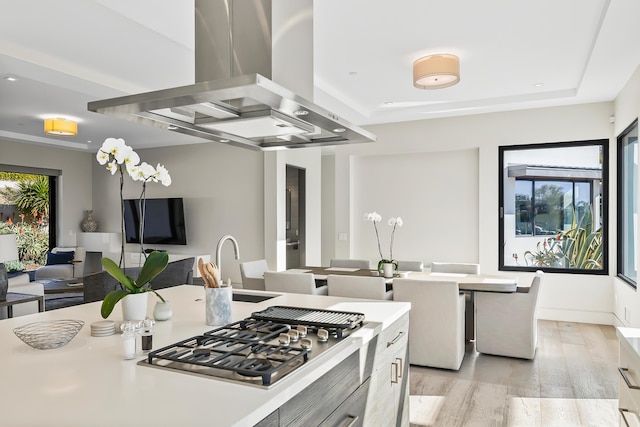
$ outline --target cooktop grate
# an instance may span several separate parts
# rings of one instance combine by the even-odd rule
[[[272,306],[261,311],[252,313],[251,318],[259,320],[265,320],[282,323],[332,329],[336,328],[343,329],[352,329],[362,325],[364,320],[364,314],[360,313],[296,307],[282,306]]]

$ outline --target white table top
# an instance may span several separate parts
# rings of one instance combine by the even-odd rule
[[[454,273],[418,272],[409,272],[408,278],[420,280],[448,280],[457,281],[459,286],[460,290],[471,291],[494,292],[516,292],[518,281],[517,277],[513,276],[464,274]]]
[[[255,424],[366,343],[410,308],[408,303],[372,301],[368,302],[336,297],[270,293],[279,296],[260,303],[233,302],[233,322],[272,305],[286,305],[317,308],[331,308],[365,313],[365,325],[327,352],[321,354],[268,389],[136,365],[143,355],[126,361],[122,356],[122,340],[120,336],[92,337],[90,323],[101,320],[99,313],[100,303],[87,304],[0,321],[0,360],[0,377],[5,391],[2,398],[2,424],[14,426],[110,426],[118,425],[191,426],[205,425],[242,426]],[[185,285],[159,291],[172,304],[173,316],[169,321],[156,323],[153,345],[158,348],[214,328],[205,324],[204,289],[198,286]],[[12,332],[13,328],[31,322],[56,319],[77,319],[85,321],[85,326],[67,346],[51,350],[36,350],[23,343]],[[117,306],[110,319],[121,320],[121,311]],[[156,299],[151,296],[148,313],[151,313]],[[256,294],[268,292],[237,290],[245,293]]]

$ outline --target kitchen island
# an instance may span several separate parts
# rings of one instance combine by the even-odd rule
[[[233,321],[238,321],[270,306],[280,305],[359,312],[365,314],[365,325],[327,351],[312,359],[268,388],[260,387],[138,365],[145,356],[141,352],[134,360],[124,360],[122,339],[119,334],[106,337],[92,337],[90,323],[101,320],[99,302],[0,321],[1,357],[0,377],[4,386],[1,420],[2,425],[21,426],[110,426],[118,425],[161,426],[250,426],[260,422],[354,353],[360,352],[361,376],[366,371],[368,343],[375,342],[380,334],[406,316],[410,308],[409,303],[353,300],[346,298],[236,290],[237,293],[268,295],[275,297],[258,303],[233,301]],[[173,304],[172,320],[156,323],[152,346],[156,349],[213,329],[205,323],[204,287],[185,285],[161,290],[161,295]],[[75,319],[85,321],[85,325],[74,339],[64,347],[51,350],[36,350],[23,343],[12,333],[14,328],[37,320]],[[375,425],[375,406],[366,405],[371,421],[366,425]],[[402,400],[401,407],[407,408],[408,392],[396,392]],[[110,318],[117,321],[122,318],[118,306]],[[151,294],[148,313],[152,312],[155,299]],[[406,364],[396,375],[408,372]],[[380,370],[388,375],[389,369]]]

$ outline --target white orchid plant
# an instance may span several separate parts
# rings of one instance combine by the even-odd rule
[[[393,259],[393,249],[394,235],[397,227],[402,227],[403,221],[401,217],[391,217],[388,221],[388,225],[393,227],[391,233],[390,244],[389,259],[385,258],[382,252],[377,224],[379,222],[381,222],[382,218],[376,211],[369,213],[365,213],[364,220],[371,221],[374,225],[380,258],[381,258],[378,264],[378,271],[382,273],[383,264],[389,263],[394,265],[394,270],[398,270],[398,262]]]
[[[107,138],[96,154],[96,159],[100,165],[106,165],[106,169],[110,171],[112,175],[119,173],[120,177],[121,222],[122,241],[120,265],[124,266],[124,209],[123,186],[124,169],[133,181],[142,181],[142,190],[139,199],[139,208],[141,213],[140,226],[140,239],[141,251],[144,255],[143,246],[144,224],[146,189],[146,182],[159,182],[165,186],[171,185],[171,178],[167,170],[163,165],[159,164],[155,167],[145,162],[140,163],[140,156],[121,138]]]

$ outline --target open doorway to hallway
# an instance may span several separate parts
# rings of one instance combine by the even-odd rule
[[[305,209],[306,191],[306,173],[305,169],[287,165],[286,169],[286,266],[287,269],[294,268],[306,265],[306,243],[305,239],[306,233],[306,213]]]

